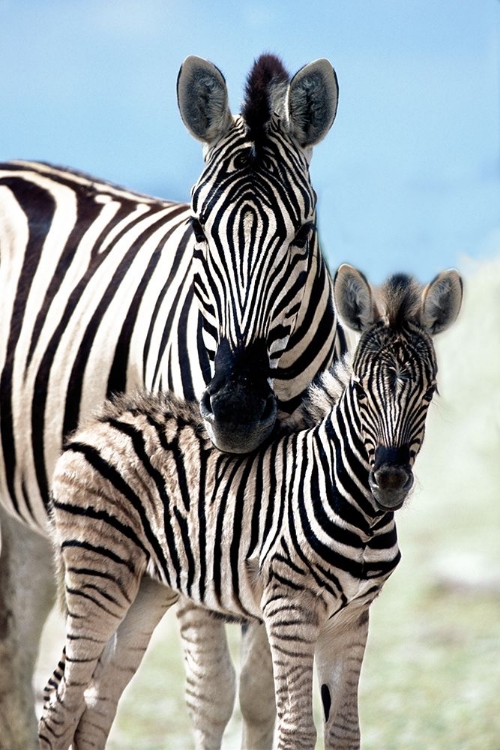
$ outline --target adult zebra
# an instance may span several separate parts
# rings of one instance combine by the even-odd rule
[[[413,484],[413,466],[423,441],[427,411],[436,389],[437,366],[432,337],[453,323],[462,305],[462,280],[455,270],[443,272],[424,288],[403,274],[390,278],[376,296],[360,272],[344,264],[335,279],[335,294],[341,319],[361,334],[354,356],[311,387],[311,404],[303,411],[310,428],[283,436],[250,456],[226,456],[212,449],[194,408],[167,395],[126,395],[107,406],[69,440],[54,473],[52,521],[54,538],[64,583],[67,616],[65,650],[48,686],[39,736],[43,750],[67,750],[73,740],[78,748],[104,749],[109,727],[101,722],[100,705],[116,705],[120,695],[114,683],[106,679],[107,668],[119,657],[134,671],[142,654],[124,652],[119,641],[131,628],[143,633],[142,618],[133,601],[143,576],[163,583],[173,604],[180,593],[225,615],[265,621],[270,640],[275,671],[279,750],[311,750],[317,741],[312,711],[313,659],[318,667],[325,722],[325,749],[357,750],[360,742],[357,699],[359,675],[367,636],[370,605],[400,560],[394,514],[402,506]],[[206,544],[207,535],[218,543]]]
[[[330,278],[318,247],[315,226],[315,195],[310,183],[308,167],[312,147],[327,134],[336,114],[337,82],[330,63],[322,59],[302,68],[291,80],[278,59],[265,54],[255,63],[248,80],[242,115],[231,116],[224,77],[214,65],[192,56],[183,63],[178,80],[178,106],[188,130],[204,144],[205,169],[193,190],[191,207],[139,195],[84,175],[43,164],[16,162],[4,165],[0,175],[0,287],[2,296],[0,405],[2,457],[0,463],[1,499],[9,515],[2,511],[2,553],[0,577],[0,746],[6,750],[36,746],[31,677],[42,626],[54,598],[49,550],[45,537],[49,479],[64,437],[106,396],[142,385],[154,390],[167,387],[188,398],[199,397],[208,432],[219,447],[231,451],[250,451],[271,433],[278,411],[291,412],[300,403],[305,387],[345,344],[333,310]],[[201,611],[185,608],[181,624],[188,672],[188,699],[200,748],[216,746],[234,703],[234,678],[222,624]],[[253,654],[259,653],[262,630],[251,633],[248,666],[243,668],[242,708],[249,728],[245,743],[261,747],[272,731],[272,715],[252,734],[252,716],[259,725],[260,707],[253,698],[267,698],[272,686],[264,670],[262,689],[254,690]],[[164,611],[164,599],[147,587],[140,594],[157,621]]]

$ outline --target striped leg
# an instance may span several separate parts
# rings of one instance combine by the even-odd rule
[[[165,613],[179,596],[163,585],[145,576],[141,582],[137,596],[115,634],[107,644],[100,658],[89,686],[85,692],[85,709],[78,724],[75,735],[75,741],[78,748],[104,747],[116,714],[118,703],[124,690],[136,672],[148,647],[153,631]]]
[[[50,682],[47,687],[44,711],[39,724],[40,750],[68,750],[73,740],[80,718],[86,709],[85,692],[91,685],[100,658],[136,597],[141,577],[132,573],[130,568],[119,563],[113,564],[110,557],[102,555],[91,556],[79,553],[77,548],[69,546],[63,552],[66,569],[65,592],[67,609],[65,653],[60,663],[60,677]],[[74,744],[73,750],[105,748],[105,740],[98,726],[95,733],[92,724],[88,723],[89,736],[79,738],[79,742]]]
[[[325,750],[357,750],[360,746],[360,734],[358,708],[358,684],[367,639],[369,618],[367,609],[354,621],[346,617],[344,622],[325,627],[318,641],[316,652],[316,662],[324,715],[325,729]]]
[[[242,629],[241,672],[239,690],[240,705],[243,718],[243,728],[242,749],[247,750],[268,750],[272,749],[276,714],[273,668],[267,633],[264,624],[250,623]]]
[[[315,647],[319,633],[318,620],[314,598],[303,591],[299,597],[296,592],[279,587],[272,587],[263,606],[264,618],[269,639],[273,663],[276,698],[277,720],[277,750],[311,750],[316,745],[316,730],[313,718],[312,691],[314,658]]]
[[[38,748],[35,702],[32,681],[42,630],[46,619],[55,601],[56,588],[52,560],[52,550],[48,541],[17,522],[0,509],[2,544],[0,563],[0,749],[5,750],[34,750]]]
[[[85,633],[80,629],[80,635],[69,635],[74,630],[78,632],[79,621],[72,617],[68,617],[66,626],[68,634],[62,657],[45,691],[45,700],[43,713],[39,725],[39,738],[41,750],[68,750],[73,741],[78,722],[85,709],[84,692],[91,680],[99,658],[107,642],[107,634],[111,635],[116,622],[101,622],[102,627],[97,629],[93,618],[89,618]],[[93,744],[96,749],[105,745]]]
[[[223,733],[232,714],[235,698],[235,675],[228,647],[224,623],[209,612],[195,606],[182,598],[177,614],[179,621],[186,673],[186,701],[193,724],[196,750],[218,750],[221,745]]]

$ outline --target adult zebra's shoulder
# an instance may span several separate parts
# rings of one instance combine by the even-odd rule
[[[124,654],[120,642],[122,629],[142,628],[134,602],[142,577],[164,585],[173,604],[179,594],[222,614],[265,622],[273,658],[280,750],[315,747],[316,733],[312,716],[312,663],[316,659],[324,711],[326,748],[360,748],[357,691],[368,628],[368,608],[399,561],[394,512],[402,506],[413,484],[413,466],[423,440],[427,410],[436,389],[437,366],[432,337],[453,323],[461,306],[462,284],[457,271],[443,272],[424,289],[407,276],[394,276],[376,295],[360,272],[342,265],[335,280],[335,295],[344,323],[361,333],[354,355],[336,373],[327,373],[313,388],[311,413],[325,412],[322,420],[305,430],[285,435],[247,457],[228,456],[213,449],[196,410],[168,394],[124,396],[105,406],[97,417],[70,438],[54,474],[52,515],[54,540],[63,578],[67,613],[67,635],[63,656],[47,686],[44,713],[39,727],[41,748],[66,750],[74,739],[78,745],[104,748],[109,726],[101,721],[100,702],[116,706],[119,695],[105,673],[119,657],[130,671],[138,665],[143,652]],[[92,684],[92,701],[86,701],[83,693]]]
[[[249,77],[241,116],[230,114],[224,77],[213,64],[191,56],[183,65],[177,82],[180,112],[190,132],[204,143],[205,167],[193,190],[191,206],[153,199],[72,171],[29,162],[8,163],[0,170],[0,288],[3,304],[0,329],[1,501],[11,516],[2,515],[2,549],[0,587],[0,736],[10,750],[35,746],[35,720],[27,708],[33,702],[31,674],[41,629],[51,598],[49,546],[16,525],[17,520],[45,535],[50,476],[65,436],[106,396],[143,386],[153,390],[169,387],[180,395],[200,399],[207,428],[218,447],[238,452],[251,450],[272,431],[277,414],[294,412],[309,382],[343,349],[344,340],[333,309],[331,280],[317,243],[315,197],[308,173],[311,149],[331,127],[337,107],[336,73],[324,59],[311,63],[290,79],[277,57],[266,55],[257,60]],[[190,642],[190,704],[200,738],[221,733],[234,702],[234,679],[221,626],[202,613],[190,611],[189,629],[211,628],[212,636]],[[161,617],[163,605],[149,586],[143,593],[153,617]],[[26,599],[37,614],[29,625],[24,613]],[[214,706],[214,692],[227,698]],[[210,653],[201,646],[210,639]]]

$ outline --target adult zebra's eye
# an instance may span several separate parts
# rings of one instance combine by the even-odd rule
[[[235,156],[234,161],[234,167],[237,169],[241,169],[245,168],[248,164],[248,157],[246,153],[240,153]]]
[[[306,243],[310,238],[315,227],[314,222],[306,222],[298,231],[294,239],[293,244],[298,247],[301,248],[305,247]]]
[[[366,394],[364,389],[360,378],[356,377],[353,380],[354,387],[358,398],[366,398]]]
[[[190,221],[197,243],[201,243],[206,241],[206,237],[199,221],[196,217],[191,217]]]

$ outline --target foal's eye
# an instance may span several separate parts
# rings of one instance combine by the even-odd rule
[[[190,221],[196,241],[199,243],[206,242],[206,237],[199,221],[196,217],[191,217]]]
[[[430,402],[437,391],[437,386],[438,385],[434,384],[428,388],[423,397],[425,401],[426,401]]]
[[[306,243],[310,238],[315,227],[314,222],[306,222],[298,231],[294,239],[293,244],[298,247],[301,248],[305,247]]]

